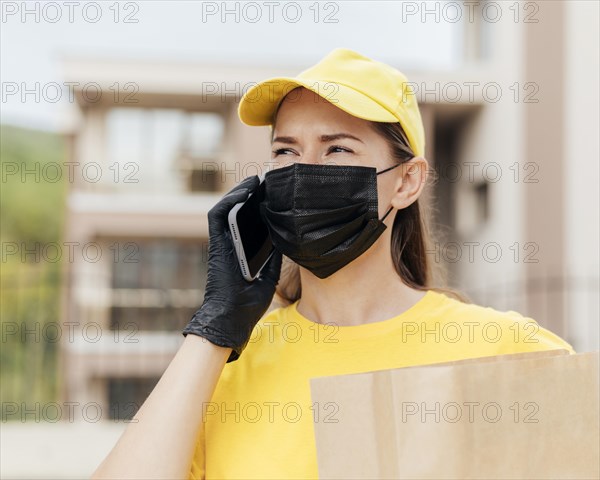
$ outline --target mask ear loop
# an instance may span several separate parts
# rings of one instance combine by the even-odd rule
[[[381,171],[376,173],[376,175],[379,175],[395,168],[403,164],[401,163],[397,163],[397,164],[387,168]],[[390,206],[390,207],[381,220],[379,221],[383,222],[385,219],[393,209],[393,206]]]
[[[395,168],[403,164],[401,163],[397,163],[397,164],[387,168],[379,172],[376,172],[376,175],[379,175]]]
[[[380,220],[382,223],[385,219],[393,209],[395,207],[391,206],[390,207],[383,217],[384,218],[380,219]]]

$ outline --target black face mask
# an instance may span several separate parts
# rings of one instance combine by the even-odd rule
[[[379,172],[373,167],[353,166],[321,165],[295,163],[289,166],[269,171],[265,176],[265,198],[260,207],[262,217],[269,229],[274,246],[279,251],[320,278],[326,278],[358,257],[374,243],[387,227],[383,221],[393,208],[391,206],[380,221],[378,215],[377,175],[398,167],[400,163]]]

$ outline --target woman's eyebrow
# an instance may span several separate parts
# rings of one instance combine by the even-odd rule
[[[324,143],[330,142],[342,139],[352,139],[364,143],[363,141],[356,137],[348,133],[338,133],[334,134],[326,135],[321,135],[320,141]],[[288,144],[294,144],[298,143],[296,138],[287,136],[281,136],[273,139],[272,143],[278,142]]]
[[[322,143],[335,141],[341,139],[351,139],[364,143],[363,141],[356,137],[350,134],[346,133],[335,133],[337,134],[327,135],[322,135],[320,138]]]
[[[298,143],[296,139],[294,137],[290,137],[282,136],[281,137],[277,137],[272,140],[272,143],[278,142],[281,143],[290,144],[294,144]]]

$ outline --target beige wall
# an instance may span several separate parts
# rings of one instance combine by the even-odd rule
[[[532,81],[540,86],[537,95],[538,103],[524,103],[525,157],[539,165],[539,171],[536,175],[538,182],[526,184],[524,204],[526,213],[525,228],[527,237],[540,246],[536,255],[537,263],[524,263],[527,281],[544,289],[547,278],[560,279],[566,274],[564,257],[565,247],[565,212],[566,194],[564,176],[566,172],[564,150],[565,136],[560,134],[564,125],[564,96],[567,88],[565,82],[565,2],[546,2],[539,11],[537,23],[526,24],[523,50],[525,64],[524,81]],[[561,288],[553,289],[551,296],[537,289],[528,298],[528,312],[561,336],[565,333],[565,312],[566,292]]]
[[[564,120],[563,125],[565,169],[564,183],[566,192],[565,205],[565,262],[567,271],[576,278],[589,279],[577,282],[577,286],[567,300],[566,312],[568,333],[583,350],[598,350],[599,333],[598,328],[598,273],[600,268],[599,251],[600,238],[599,231],[600,212],[599,183],[600,175],[599,166],[600,152],[598,134],[600,130],[599,113],[599,75],[600,43],[598,19],[600,15],[600,3],[593,1],[577,1],[566,4],[565,19],[566,28],[565,93],[563,100]]]
[[[520,288],[523,264],[515,261],[514,244],[521,246],[527,241],[524,229],[523,201],[525,201],[522,182],[515,182],[514,163],[524,164],[522,103],[514,101],[514,94],[510,87],[523,79],[523,64],[520,58],[523,35],[522,25],[511,21],[483,25],[490,30],[492,49],[490,58],[474,64],[479,70],[479,75],[466,75],[468,81],[478,81],[482,85],[496,83],[500,85],[503,93],[497,102],[483,100],[481,109],[466,125],[457,155],[457,161],[463,164],[463,175],[457,186],[455,201],[457,205],[457,240],[461,244],[463,257],[456,267],[459,285],[472,294],[474,300],[499,309],[522,310],[525,304],[523,295],[513,293]],[[468,163],[474,164],[475,180],[486,176],[494,181],[489,182],[490,215],[486,225],[473,225],[474,208],[471,191],[473,183],[468,176]],[[465,242],[475,242],[473,262],[468,259],[469,247]],[[495,174],[501,175],[496,181]]]

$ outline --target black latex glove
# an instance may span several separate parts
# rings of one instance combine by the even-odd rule
[[[208,263],[207,283],[203,303],[182,332],[184,336],[191,333],[205,338],[215,345],[234,349],[227,362],[236,361],[246,346],[256,324],[264,314],[271,303],[280,274],[282,257],[276,250],[259,275],[252,283],[243,278],[228,224],[228,213],[235,204],[246,200],[259,184],[259,178],[255,175],[244,180],[229,192],[208,212],[209,232]]]

